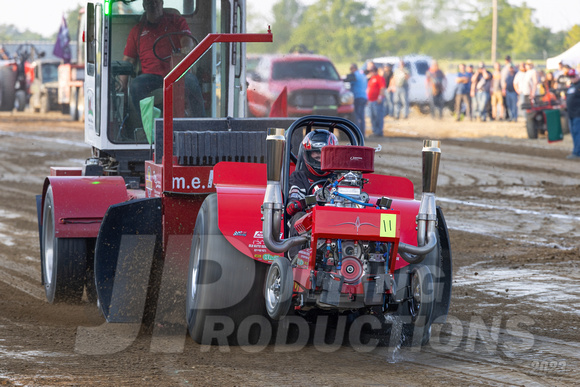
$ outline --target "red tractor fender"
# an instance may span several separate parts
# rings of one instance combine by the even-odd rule
[[[42,216],[42,211],[48,188],[52,187],[55,222],[55,238],[90,238],[97,237],[102,219],[109,206],[129,200],[123,177],[117,176],[95,177],[73,176],[50,176],[45,179],[39,217],[41,226],[43,221]]]
[[[266,164],[227,162],[220,162],[214,166],[214,182],[218,198],[218,227],[228,242],[243,254],[257,260],[264,262],[270,262],[282,254],[274,253],[268,250],[264,244],[262,232],[261,209],[266,187]]]
[[[238,250],[242,253],[257,260],[271,263],[280,254],[269,251],[264,244],[262,231],[261,208],[266,188],[266,164],[260,164],[229,162],[219,162],[214,168],[214,181],[218,197],[218,227],[226,239]],[[412,182],[408,179],[403,177],[373,174],[364,174],[369,181],[365,186],[365,191],[370,195],[370,202],[374,202],[381,197],[385,196],[393,199],[392,208],[401,213],[400,241],[412,245],[417,245],[416,217],[419,211],[420,202],[414,199],[414,190]],[[396,269],[409,264],[402,259],[398,258]]]

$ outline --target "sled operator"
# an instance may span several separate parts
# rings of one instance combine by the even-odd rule
[[[156,46],[157,57],[153,50],[154,44],[158,38],[166,34],[177,33],[175,38],[179,37],[179,42],[175,46],[180,49],[182,53],[189,53],[194,45],[193,41],[189,27],[185,19],[180,15],[163,9],[163,0],[143,0],[144,16],[130,31],[124,51],[123,60],[135,65],[139,59],[141,66],[141,73],[131,83],[129,92],[131,97],[131,101],[136,111],[140,111],[139,101],[147,97],[155,90],[163,87],[163,79],[171,69],[169,60],[162,60],[158,58],[168,58],[172,53],[172,48],[169,41],[173,36],[165,37]],[[200,85],[196,76],[192,72],[187,72],[184,78],[187,101],[189,101],[189,116],[198,117],[205,116],[204,104]],[[126,91],[128,78],[126,75],[120,78],[122,88]]]

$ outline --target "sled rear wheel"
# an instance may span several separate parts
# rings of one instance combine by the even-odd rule
[[[65,302],[70,303],[77,303],[81,301],[84,287],[86,265],[87,247],[86,240],[81,238],[56,238],[55,231],[54,201],[52,187],[48,187],[43,208],[42,247],[41,264],[46,297],[49,303]]]

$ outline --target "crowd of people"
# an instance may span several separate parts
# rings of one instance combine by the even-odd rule
[[[472,65],[459,64],[456,81],[457,85],[455,111],[457,121],[463,116],[471,120],[478,119],[482,121],[491,120],[498,120],[517,121],[521,109],[535,103],[552,101],[564,98],[565,92],[570,86],[577,72],[565,63],[560,63],[560,69],[554,72],[547,72],[535,69],[534,64],[530,59],[517,65],[513,63],[510,56],[506,56],[503,67],[499,62],[494,63],[492,72],[488,70],[482,61],[475,72]]]
[[[378,66],[371,62],[367,63],[366,69],[362,72],[354,62],[350,67],[350,73],[345,80],[351,83],[351,90],[354,96],[355,112],[354,110],[355,124],[365,133],[366,108],[368,104],[372,129],[371,137],[383,137],[384,119],[387,115],[397,119],[402,118],[407,119],[410,111],[408,94],[410,73],[402,60],[394,70],[392,65]]]
[[[580,159],[580,65],[575,69],[561,61],[558,71],[550,72],[536,69],[532,60],[527,60],[516,65],[508,54],[503,63],[495,62],[492,69],[488,70],[484,62],[480,62],[475,70],[474,65],[459,64],[454,85],[447,85],[447,78],[435,59],[426,74],[426,86],[432,117],[442,119],[445,101],[443,95],[447,87],[455,87],[455,118],[458,122],[462,119],[484,122],[490,120],[516,122],[523,109],[541,102],[551,102],[566,99],[570,131],[575,146],[568,159]],[[403,60],[394,68],[390,63],[382,67],[368,61],[366,71],[361,71],[356,64],[352,64],[347,79],[351,84],[351,89],[355,98],[355,122],[365,134],[365,116],[368,104],[373,137],[383,137],[384,117],[390,116],[396,119],[409,117],[409,83],[410,73]]]

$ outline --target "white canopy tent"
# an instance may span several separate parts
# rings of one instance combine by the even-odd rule
[[[558,69],[558,64],[561,62],[568,65],[573,68],[576,68],[577,65],[580,64],[580,42],[561,54],[557,56],[547,59],[546,66],[548,70]]]

